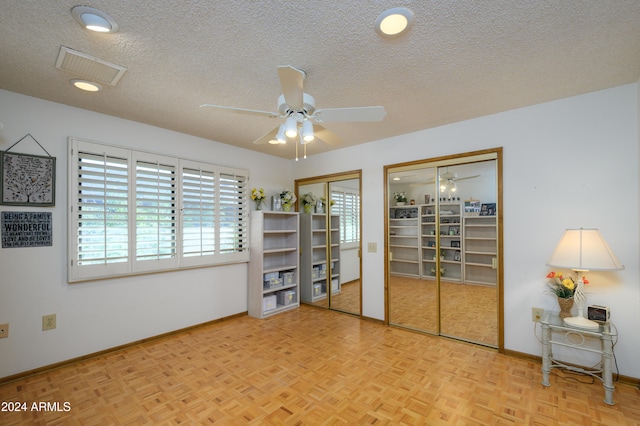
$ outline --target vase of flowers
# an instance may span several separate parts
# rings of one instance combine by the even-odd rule
[[[253,188],[251,192],[251,198],[256,204],[256,210],[261,210],[262,203],[263,203],[266,197],[263,188]]]
[[[303,207],[305,213],[311,213],[316,204],[317,200],[317,198],[314,194],[309,192],[309,193],[304,194],[301,198],[301,200]]]
[[[432,276],[435,276],[436,274],[436,266],[432,267],[430,271]],[[444,267],[441,267],[440,270],[440,275],[443,276],[444,276],[446,271]]]
[[[290,189],[284,189],[279,195],[280,198],[282,203],[282,207],[283,211],[288,212],[291,210],[291,207],[293,203],[297,200],[297,198],[294,193],[289,190]]]
[[[575,280],[569,276],[565,276],[561,273],[557,273],[553,271],[547,275],[549,289],[557,298],[560,309],[560,317],[564,318],[572,316],[571,311],[574,301],[574,295],[576,287]]]
[[[396,205],[400,206],[404,206],[405,205],[407,201],[407,197],[406,192],[394,192],[393,197],[396,203]]]

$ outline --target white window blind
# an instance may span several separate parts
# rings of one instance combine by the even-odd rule
[[[69,282],[99,278],[199,266],[249,261],[247,171],[104,145],[70,138],[69,185]]]
[[[177,220],[176,189],[176,175],[177,159],[161,158],[146,154],[135,153],[135,201],[136,245],[135,249],[136,271],[169,268],[177,265],[177,248],[176,244]],[[139,263],[154,261],[155,265]]]
[[[359,243],[360,239],[360,229],[359,222],[360,214],[359,209],[360,203],[358,194],[352,192],[339,190],[332,190],[331,198],[334,203],[332,207],[332,214],[337,214],[340,218],[340,239],[341,244],[355,243]]]
[[[98,274],[117,274],[127,271],[129,267],[129,190],[129,164],[127,151],[112,148],[94,152],[85,149],[86,147],[81,144],[76,147],[74,161],[70,161],[70,182],[69,198],[72,204],[69,214],[69,231],[70,247],[74,247],[74,255],[71,259],[73,268],[83,271],[76,278]]]
[[[219,228],[220,253],[231,255],[235,253],[239,253],[248,252],[249,245],[248,220],[249,214],[247,190],[247,175],[231,169],[222,169],[220,173],[219,186]]]
[[[215,255],[215,198],[216,194],[215,187],[215,174],[210,165],[189,162],[182,170],[182,253],[186,262],[193,265],[208,262],[201,257],[209,257]]]

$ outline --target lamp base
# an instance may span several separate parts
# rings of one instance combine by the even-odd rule
[[[569,326],[589,330],[599,330],[600,325],[593,321],[587,319],[581,316],[571,317],[564,318],[564,323]]]

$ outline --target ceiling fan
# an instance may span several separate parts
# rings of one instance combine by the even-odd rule
[[[457,190],[456,182],[459,181],[476,178],[480,176],[479,174],[477,175],[462,177],[458,177],[457,173],[453,173],[449,171],[448,166],[446,171],[440,174],[440,192],[443,193],[448,192],[448,196],[451,197],[451,193]]]
[[[289,138],[305,146],[316,139],[321,140],[331,145],[340,145],[340,138],[332,132],[317,123],[334,122],[370,122],[382,120],[387,115],[383,106],[316,109],[314,97],[304,92],[303,85],[307,73],[288,65],[277,67],[278,74],[283,94],[278,98],[277,107],[277,112],[273,112],[208,104],[201,105],[201,107],[216,108],[243,114],[263,116],[263,117],[285,119],[284,123],[255,140],[253,144],[285,144]]]

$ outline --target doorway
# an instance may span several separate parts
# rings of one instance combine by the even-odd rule
[[[427,333],[449,337],[503,350],[502,269],[502,149],[488,150],[386,166],[385,229],[385,315],[387,324]]]
[[[361,316],[362,309],[361,256],[361,217],[360,213],[361,199],[361,170],[296,180],[295,185],[300,221],[301,258],[300,262],[301,278],[301,302],[318,307],[334,310],[354,315]]]

